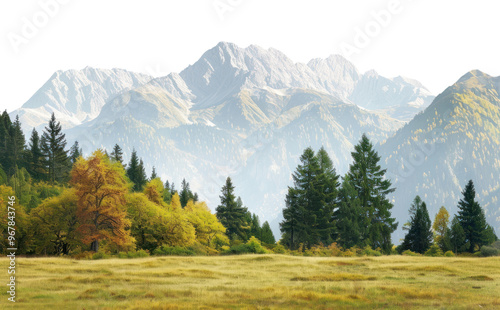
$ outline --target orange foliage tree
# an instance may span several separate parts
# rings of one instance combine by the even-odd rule
[[[74,187],[78,198],[77,216],[80,224],[78,229],[82,236],[83,243],[91,243],[91,251],[99,251],[99,240],[106,240],[119,246],[130,243],[132,238],[128,229],[131,221],[126,218],[125,201],[125,195],[128,190],[128,186],[125,176],[125,172],[123,168],[119,163],[110,161],[102,150],[97,150],[87,159],[80,157],[73,166],[71,183]]]

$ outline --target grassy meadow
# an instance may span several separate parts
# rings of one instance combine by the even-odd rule
[[[346,258],[304,257],[280,255],[242,255],[238,256],[195,257],[154,257],[131,259],[78,260],[66,258],[18,258],[16,275],[17,283],[17,300],[15,304],[8,302],[5,288],[0,301],[0,309],[223,309],[341,309],[345,308],[366,309],[382,308],[387,309],[412,308],[445,309],[500,309],[500,258],[415,257],[407,256],[359,257]],[[0,264],[7,271],[8,261],[3,257]],[[6,271],[3,282],[8,283]]]

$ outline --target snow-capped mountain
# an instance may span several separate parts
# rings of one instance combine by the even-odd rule
[[[33,127],[39,129],[44,127],[53,112],[66,130],[91,120],[98,116],[107,100],[123,91],[137,87],[150,81],[152,77],[142,74],[135,73],[120,69],[98,69],[87,67],[81,70],[56,71],[49,79],[21,108],[10,113],[11,117],[19,116],[26,132],[30,132]]]
[[[180,72],[157,78],[121,70],[103,70],[88,68],[78,71],[57,72],[23,107],[10,115],[19,114],[25,130],[31,130],[31,126],[44,126],[52,111],[65,127],[69,146],[76,140],[87,154],[99,147],[110,150],[116,142],[124,149],[127,159],[134,147],[146,164],[149,172],[154,164],[159,175],[178,185],[184,177],[213,210],[217,206],[221,186],[228,175],[235,179],[236,190],[250,210],[269,220],[280,216],[285,192],[303,149],[310,146],[318,150],[322,145],[328,151],[339,172],[344,173],[352,159],[350,153],[362,134],[366,133],[376,142],[385,140],[404,124],[409,115],[424,109],[431,95],[420,83],[404,78],[385,78],[370,72],[361,75],[352,63],[340,56],[311,60],[308,64],[296,63],[278,50],[261,48],[253,45],[243,49],[231,43],[222,42],[203,54],[200,59]],[[407,106],[419,107],[408,112]],[[273,228],[277,234],[277,224]]]

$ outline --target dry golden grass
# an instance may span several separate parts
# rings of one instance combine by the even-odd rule
[[[240,256],[199,257],[157,257],[134,259],[113,259],[88,261],[63,258],[19,258],[17,262],[17,301],[14,305],[7,301],[7,293],[3,293],[0,302],[0,309],[222,309],[372,309],[376,308],[391,309],[425,308],[430,309],[500,309],[500,258],[411,257],[401,256],[342,258],[300,257],[277,255],[244,255]],[[2,258],[0,264],[6,270],[8,261]],[[6,271],[3,283],[7,283]]]

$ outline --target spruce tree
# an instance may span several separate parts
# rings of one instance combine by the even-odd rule
[[[9,134],[11,123],[10,118],[8,114],[5,110],[0,117],[0,164],[2,167],[4,172],[7,173],[9,168],[9,163],[7,157],[9,153],[9,142],[10,138]]]
[[[184,179],[183,178],[181,185],[181,191],[179,196],[180,198],[181,206],[184,208],[187,204],[190,198],[191,200],[193,195],[192,192],[190,191],[190,187],[188,182]]]
[[[126,167],[125,166],[123,162],[123,152],[121,148],[118,144],[115,144],[112,151],[110,155],[110,159],[114,161],[119,162],[122,166]]]
[[[155,166],[153,166],[151,175],[150,180],[152,180],[156,178],[158,178],[158,176],[156,172]]]
[[[462,193],[463,197],[458,204],[458,218],[465,234],[465,241],[468,245],[468,252],[473,253],[477,247],[478,249],[487,242],[484,238],[484,232],[487,228],[484,213],[480,205],[475,199],[476,194],[473,182],[471,179],[465,187]]]
[[[73,145],[70,149],[70,153],[69,157],[72,164],[74,164],[79,157],[83,155],[82,153],[82,149],[78,147],[80,146],[79,145],[78,141],[75,141]]]
[[[464,251],[467,248],[466,239],[465,233],[463,229],[458,216],[455,216],[452,221],[449,233],[449,238],[451,247],[454,252],[457,253]]]
[[[45,159],[48,175],[48,179],[52,184],[57,181],[62,181],[69,178],[70,165],[67,153],[65,149],[66,143],[65,135],[62,131],[60,123],[56,121],[54,113],[53,112],[51,118],[47,127],[45,127],[41,140],[41,149]]]
[[[261,232],[261,236],[260,240],[264,243],[269,244],[275,244],[276,242],[275,238],[268,222],[267,221],[262,225]]]
[[[334,218],[336,229],[335,239],[339,245],[345,248],[350,248],[354,246],[363,247],[367,244],[363,244],[362,237],[366,227],[362,227],[360,222],[363,218],[363,210],[361,206],[361,202],[354,187],[351,183],[348,175],[346,175],[343,180],[339,193],[339,200],[338,207],[334,213]]]
[[[410,209],[410,226],[409,230],[404,239],[402,246],[404,250],[411,250],[411,251],[423,254],[431,246],[433,235],[431,228],[431,221],[427,209],[425,202],[421,200],[420,196],[416,196]]]
[[[216,209],[216,215],[220,222],[226,229],[226,233],[230,240],[235,240],[238,236],[241,240],[245,240],[246,232],[249,229],[248,224],[245,219],[245,215],[248,210],[241,204],[237,203],[234,193],[234,187],[230,177],[228,177],[225,184],[221,190],[222,195],[220,196],[221,204]]]
[[[131,155],[131,158],[126,170],[127,177],[133,182],[133,190],[137,192],[142,191],[142,189],[147,182],[147,179],[143,162],[137,155],[137,153],[134,148]]]
[[[9,133],[9,148],[7,157],[8,163],[8,170],[6,171],[8,175],[12,174],[17,167],[21,168],[25,166],[25,159],[26,155],[25,148],[25,137],[22,131],[20,120],[18,114],[15,120],[10,128]]]
[[[288,186],[288,192],[286,196],[285,203],[285,207],[283,210],[283,220],[280,224],[280,230],[282,233],[282,238],[287,247],[293,250],[297,248],[300,242],[303,232],[302,218],[304,213],[304,209],[300,206],[299,201],[299,196],[298,191],[294,188]]]
[[[28,159],[27,167],[28,171],[33,178],[35,180],[39,181],[43,180],[46,173],[43,154],[40,145],[40,138],[35,128],[34,128],[32,132],[28,146],[28,152],[27,161]]]
[[[364,133],[359,143],[355,146],[355,150],[351,154],[353,158],[353,162],[350,166],[348,174],[351,183],[356,190],[361,203],[363,217],[359,221],[361,227],[366,227],[361,239],[373,248],[381,248],[384,252],[389,253],[392,247],[391,240],[391,233],[396,230],[398,224],[395,221],[391,216],[390,210],[394,207],[386,196],[395,190],[391,185],[391,181],[385,178],[386,170],[381,168],[379,164],[380,157],[365,134]]]

